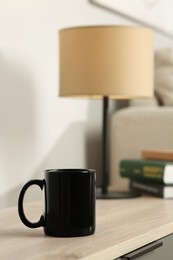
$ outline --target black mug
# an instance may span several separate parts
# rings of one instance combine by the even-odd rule
[[[95,215],[96,193],[96,175],[95,170],[91,169],[52,169],[44,171],[44,180],[32,180],[26,183],[23,187],[19,195],[18,204],[18,210],[21,221],[29,228],[34,228],[43,227],[45,234],[50,236],[67,237],[83,236],[92,235],[95,231]],[[23,201],[26,190],[32,185],[38,185],[42,189],[44,189],[45,199],[45,211],[38,222],[34,223],[31,222],[26,218],[23,207]]]

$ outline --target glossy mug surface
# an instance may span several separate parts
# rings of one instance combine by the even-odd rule
[[[44,171],[44,180],[32,180],[26,183],[23,187],[19,195],[18,206],[18,210],[21,221],[28,227],[32,228],[43,227],[45,234],[51,236],[68,237],[81,236],[92,235],[95,231],[95,218],[96,184],[96,175],[95,170],[91,169],[52,169]],[[23,203],[24,195],[26,191],[31,185],[38,185],[44,192],[45,202],[45,209],[43,214],[38,222],[34,223],[30,222],[25,215],[23,207]]]

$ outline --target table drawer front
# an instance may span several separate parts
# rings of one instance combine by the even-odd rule
[[[172,260],[173,258],[173,235],[169,235],[169,236],[149,244],[145,246],[131,252],[121,257],[116,259],[117,260],[164,260],[162,259],[168,260]]]

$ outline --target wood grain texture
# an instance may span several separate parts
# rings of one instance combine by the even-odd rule
[[[96,233],[91,236],[76,238],[57,238],[45,236],[42,228],[36,229],[29,229],[22,224],[18,216],[17,208],[12,208],[6,209],[0,212],[0,260],[30,259],[39,260],[52,260],[56,259],[61,260],[74,260],[78,259],[89,260],[111,260],[165,236],[173,233],[173,201],[156,198],[146,197],[141,197],[141,198],[122,200],[97,200],[97,207]],[[30,220],[37,219],[42,211],[41,203],[34,203],[27,206],[26,211],[30,218]]]

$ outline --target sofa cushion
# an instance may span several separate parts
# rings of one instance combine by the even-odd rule
[[[160,50],[156,51],[155,58],[155,93],[162,105],[167,106],[173,106],[173,49],[162,49],[164,50]]]

